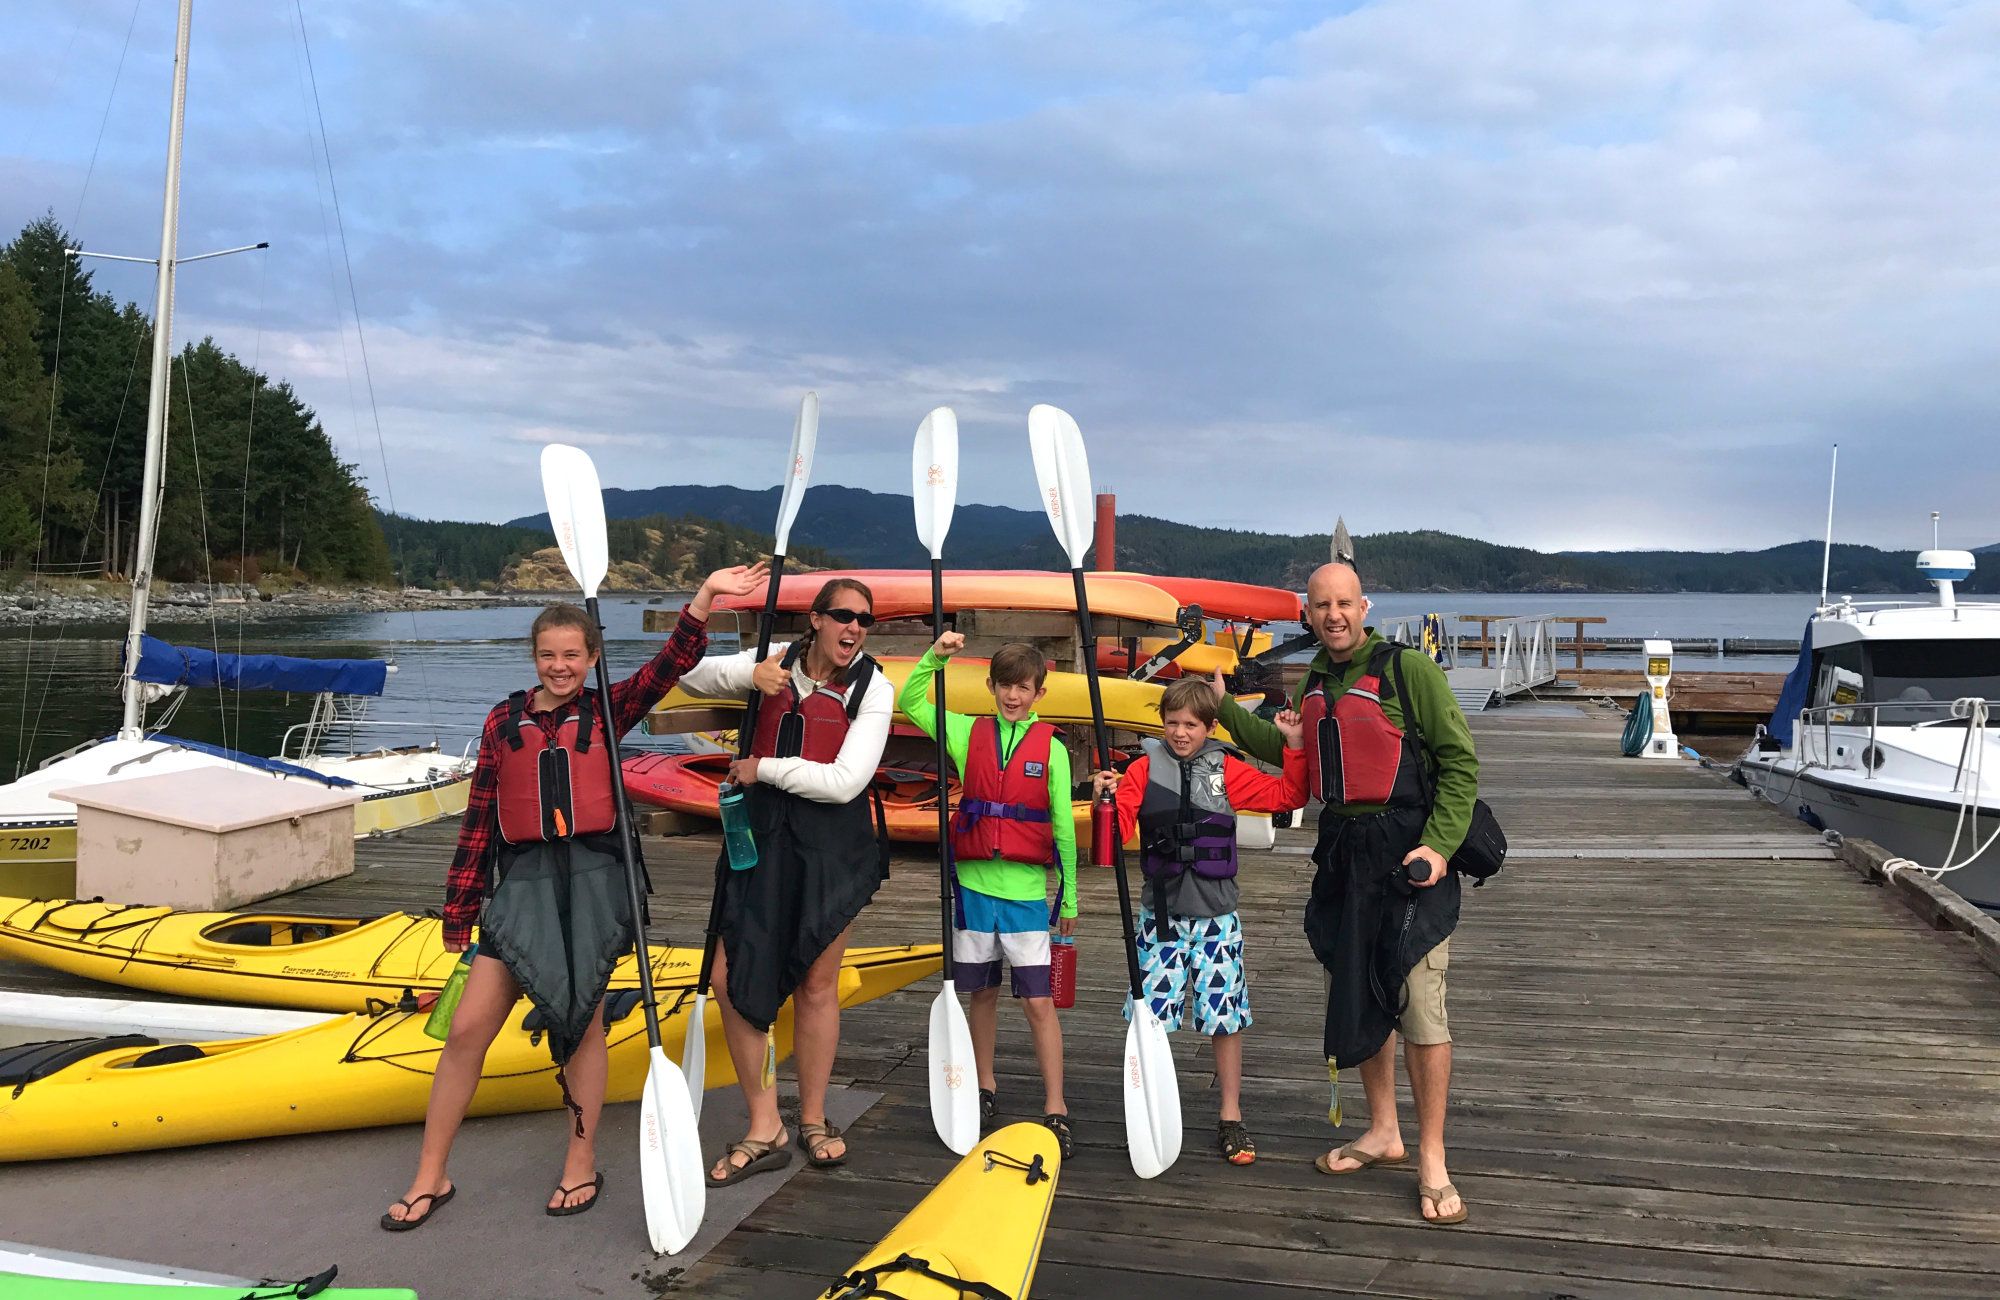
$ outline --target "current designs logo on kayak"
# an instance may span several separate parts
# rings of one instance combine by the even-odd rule
[[[286,965],[281,968],[281,974],[289,976],[346,981],[354,979],[357,973],[352,970],[343,969]]]

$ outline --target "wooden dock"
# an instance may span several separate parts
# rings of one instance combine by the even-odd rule
[[[1245,865],[1244,909],[1256,1025],[1246,1036],[1245,1114],[1262,1152],[1254,1167],[1230,1168],[1213,1155],[1214,1098],[1205,1043],[1177,1037],[1188,1141],[1179,1165],[1152,1182],[1135,1179],[1125,1158],[1116,1078],[1123,968],[1109,874],[1084,868],[1080,1000],[1066,1016],[1069,1099],[1081,1150],[1064,1168],[1034,1294],[1040,1297],[1322,1295],[1426,1297],[1992,1296],[2000,1262],[2000,982],[1959,935],[1930,929],[1890,893],[1860,877],[1811,834],[1695,764],[1618,759],[1616,714],[1577,704],[1518,704],[1475,717],[1486,794],[1510,833],[1515,856],[1499,882],[1467,894],[1453,953],[1450,1006],[1457,1046],[1449,1136],[1452,1174],[1473,1212],[1461,1228],[1428,1228],[1418,1218],[1414,1171],[1324,1178],[1311,1160],[1334,1143],[1318,1037],[1323,981],[1299,931],[1311,869],[1309,833],[1294,829]],[[930,1129],[921,1025],[935,988],[928,983],[846,1013],[838,1078],[885,1094],[853,1127],[849,1168],[794,1177],[709,1255],[681,1273],[662,1260],[631,1295],[812,1296],[889,1228],[953,1163]],[[286,900],[328,914],[435,905],[449,836],[439,829],[362,845],[357,875]],[[858,927],[859,942],[926,941],[937,935],[935,865],[906,858]],[[1001,1120],[1038,1118],[1040,1089],[1021,1016],[1002,1010]],[[653,877],[668,899],[705,898],[715,841],[700,837],[650,843]],[[0,985],[52,991],[67,981],[0,965]],[[663,935],[691,942],[701,905],[672,907]],[[471,1216],[431,1239],[425,1247],[473,1249]],[[1347,1138],[1361,1132],[1366,1104],[1349,1074]],[[1404,1087],[1405,1140],[1416,1141]]]

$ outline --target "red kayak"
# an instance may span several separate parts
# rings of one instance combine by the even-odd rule
[[[733,756],[728,754],[670,754],[654,752],[626,756],[623,761],[624,784],[630,798],[642,803],[719,821],[718,790]],[[889,839],[902,842],[935,843],[937,839],[935,764],[914,762],[881,766],[871,786],[881,796]],[[1091,805],[1087,802],[1072,804],[1079,843],[1089,845]],[[959,797],[958,781],[949,781],[950,807],[955,811]]]
[[[633,754],[624,760],[625,791],[639,803],[719,820],[716,790],[730,769],[731,754]],[[882,796],[882,820],[888,824],[888,838],[912,844],[938,843],[938,768],[932,764],[913,762],[877,768],[873,791]],[[1090,845],[1090,803],[1070,804],[1076,818],[1076,838],[1087,852]],[[950,807],[958,811],[958,779],[950,782]]]

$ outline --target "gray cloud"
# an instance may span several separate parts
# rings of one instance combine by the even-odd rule
[[[547,6],[358,4],[307,17],[401,507],[451,517],[507,517],[531,507],[532,442],[557,435],[591,444],[610,482],[771,481],[799,390],[818,388],[827,414],[819,478],[893,490],[905,481],[909,432],[933,403],[954,403],[965,427],[968,496],[1028,505],[1024,410],[1037,399],[1069,404],[1090,435],[1095,469],[1131,509],[1226,525],[1321,531],[1338,511],[1359,529],[1430,526],[1545,546],[1760,545],[1816,532],[1826,445],[1840,439],[1851,475],[1842,531],[1888,544],[1918,541],[1933,507],[1978,543],[2000,536],[1992,502],[1999,201],[2000,3],[1916,3],[1883,14],[1849,3],[1613,5],[1576,0],[1433,0],[1365,5],[1338,16],[1282,3],[1179,14],[1135,4],[1059,6],[995,1],[840,10],[822,5],[634,7],[552,21]],[[374,434],[351,409],[335,311],[346,309],[289,14],[198,17],[184,247],[273,238],[261,269],[211,265],[183,279],[182,333],[205,332],[293,380],[353,456]],[[47,72],[71,31],[54,20],[0,59],[0,110],[40,109],[47,130],[6,150],[0,219],[70,213],[129,9],[84,7],[67,73]],[[82,225],[143,250],[154,215],[168,30],[143,13]]]

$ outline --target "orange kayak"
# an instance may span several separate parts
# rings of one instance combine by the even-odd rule
[[[637,802],[719,821],[718,790],[733,755],[645,753],[623,759],[623,779],[628,795]],[[906,765],[885,765],[879,769],[871,787],[881,797],[889,839],[900,842],[935,843],[937,839],[935,768],[932,764],[913,763]],[[1092,805],[1085,801],[1072,804],[1078,842],[1088,850]],[[949,780],[949,807],[956,812],[960,793],[957,779]]]
[[[948,614],[964,610],[1075,611],[1073,578],[1068,573],[948,571],[943,576],[944,609]],[[780,587],[778,610],[787,614],[807,611],[822,585],[837,578],[854,578],[869,586],[877,619],[930,618],[932,611],[931,574],[926,570],[852,570],[786,575]],[[1181,607],[1175,597],[1141,577],[1086,574],[1086,585],[1094,616],[1174,626]],[[764,584],[745,595],[718,597],[715,609],[752,613],[762,612],[767,593]]]

